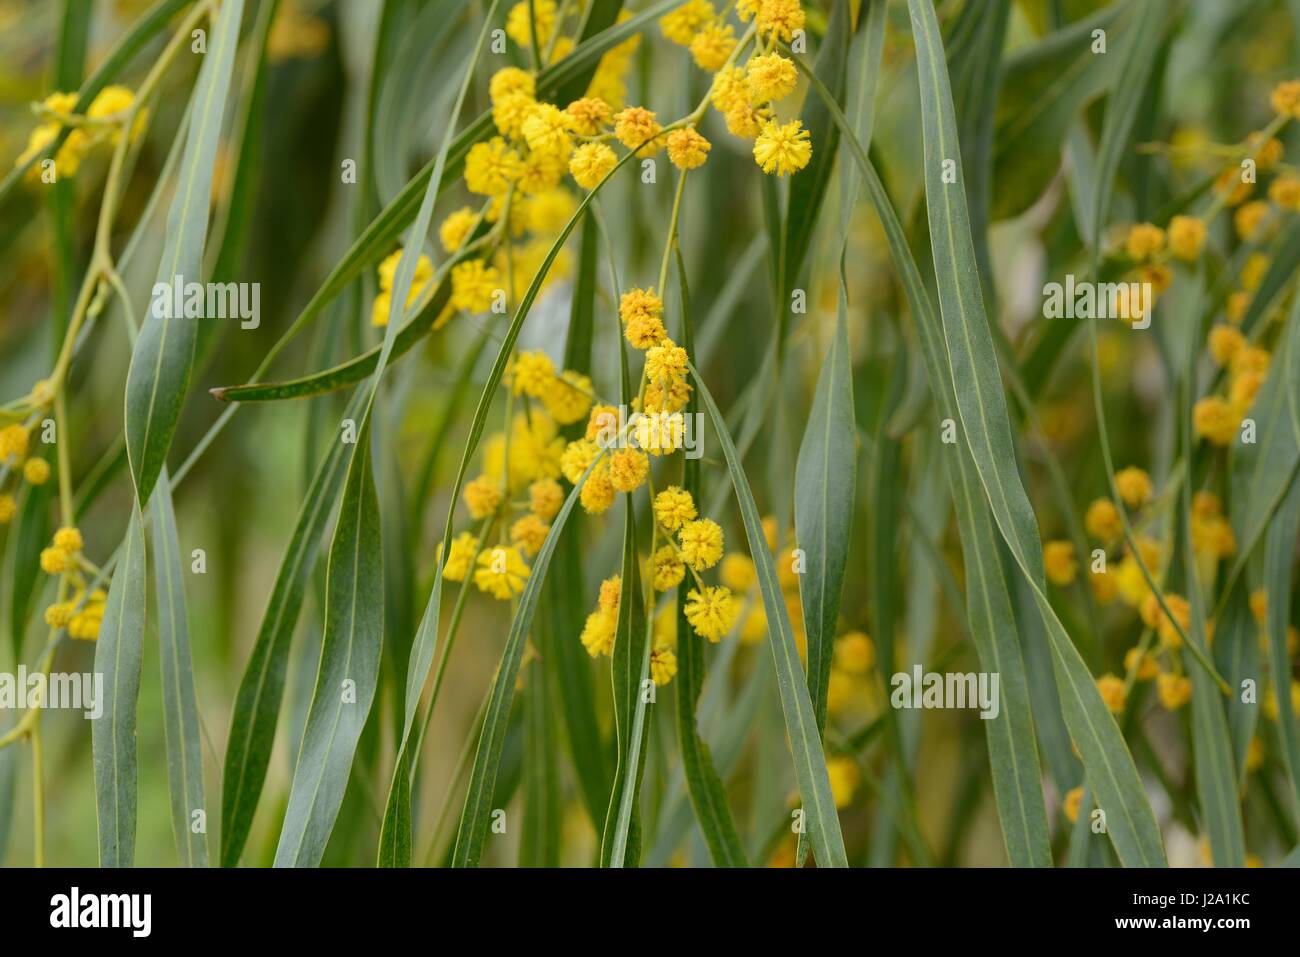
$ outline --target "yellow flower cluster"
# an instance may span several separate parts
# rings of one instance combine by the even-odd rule
[[[611,654],[616,636],[618,612],[621,599],[621,576],[615,575],[602,582],[599,591],[597,608],[588,616],[580,636],[580,641],[591,657]]]
[[[66,628],[70,637],[79,640],[97,640],[104,613],[107,595],[103,589],[95,589],[87,594],[83,588],[77,590],[71,600],[52,604],[46,608],[44,615],[46,623],[53,628]]]
[[[57,177],[74,177],[84,159],[95,147],[104,144],[116,146],[135,99],[131,90],[121,85],[109,85],[96,95],[84,115],[74,113],[77,100],[77,93],[54,92],[34,109],[44,121],[31,132],[26,149],[17,159],[15,165],[21,168],[32,162],[57,140],[62,129],[68,127],[68,134],[54,156]],[[146,127],[148,111],[142,108],[136,112],[130,138],[135,139]],[[39,181],[41,173],[40,165],[31,165],[26,176],[29,181]]]
[[[522,591],[531,572],[516,547],[498,547],[485,549],[478,554],[474,574],[474,583],[479,590],[499,600],[508,600]]]
[[[1193,409],[1193,425],[1197,434],[1213,444],[1222,447],[1230,446],[1238,435],[1243,421],[1265,380],[1270,364],[1270,354],[1260,347],[1252,346],[1236,326],[1231,324],[1218,324],[1211,329],[1208,346],[1211,359],[1228,370],[1225,394],[1210,394],[1197,401]]]
[[[80,555],[85,543],[80,532],[76,527],[65,526],[56,530],[50,547],[43,549],[40,555],[40,566],[47,574],[65,576],[74,588],[73,598],[67,601],[57,602],[47,607],[44,615],[46,623],[53,628],[66,628],[70,637],[80,640],[95,640],[98,636],[107,597],[106,592],[97,588],[87,594],[87,583],[81,571],[94,568]]]
[[[380,291],[372,305],[371,318],[372,326],[383,327],[388,324],[392,303],[392,290],[399,262],[403,251],[399,249],[392,253],[381,262],[378,268]],[[411,308],[418,300],[433,277],[434,272],[432,263],[428,256],[421,254],[418,259],[411,287],[405,303],[405,309]]]
[[[1150,591],[1136,557],[1126,547],[1124,556],[1115,570],[1111,571],[1108,562],[1103,565],[1092,564],[1089,569],[1089,584],[1097,601],[1107,605],[1119,597],[1129,606],[1136,608]],[[1090,503],[1084,515],[1084,527],[1089,536],[1106,546],[1112,545],[1122,538],[1123,526],[1117,505],[1110,498],[1098,498]],[[1116,472],[1115,483],[1121,500],[1129,510],[1139,510],[1149,502],[1153,494],[1153,486],[1149,474],[1137,467],[1129,466]],[[1044,550],[1048,577],[1060,584],[1068,584],[1077,569],[1072,551],[1067,553],[1053,548],[1052,542]],[[1159,544],[1150,538],[1138,536],[1136,540],[1144,563],[1154,576],[1158,576],[1161,551]],[[1066,577],[1065,557],[1073,568]]]
[[[507,384],[515,396],[527,396],[540,401],[553,420],[560,425],[571,425],[587,416],[593,401],[593,386],[590,377],[572,370],[558,371],[547,354],[541,350],[520,353],[513,360],[507,374]]]
[[[7,468],[6,476],[11,474],[33,485],[42,485],[48,481],[51,475],[51,466],[46,459],[38,455],[29,455],[31,442],[30,425],[21,423],[12,423],[0,428],[0,466]],[[10,523],[17,514],[17,505],[14,495],[0,491],[0,526]],[[41,409],[52,400],[52,396],[46,396],[47,384],[42,381],[35,386],[27,400],[35,409]]]
[[[756,163],[765,173],[786,176],[806,167],[812,155],[811,139],[799,120],[778,123],[771,105],[792,95],[797,85],[798,73],[794,62],[774,49],[777,41],[790,42],[803,27],[806,18],[798,0],[746,0],[736,5],[736,14],[744,24],[754,19],[754,29],[738,42],[734,29],[708,0],[689,0],[659,20],[662,32],[670,41],[689,48],[696,65],[713,74],[709,102],[722,115],[730,134],[754,141],[752,152]],[[691,169],[703,163],[710,144],[692,128],[671,133],[667,142],[670,160],[681,169]],[[759,41],[745,65],[735,65],[739,52],[756,34]]]

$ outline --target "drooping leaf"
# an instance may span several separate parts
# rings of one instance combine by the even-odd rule
[[[835,331],[818,377],[816,391],[796,463],[794,516],[797,542],[806,555],[806,565],[799,584],[808,651],[809,688],[820,734],[825,725],[827,689],[845,569],[847,563],[857,478],[857,448],[852,377],[849,361],[846,291],[841,284]]]
[[[319,670],[296,763],[274,866],[318,866],[323,855],[351,774],[357,743],[365,726],[376,691],[383,634],[383,574],[379,508],[370,458],[368,420],[358,430],[328,561],[325,623]]]
[[[347,472],[349,447],[337,439],[332,442],[313,476],[279,569],[250,657],[236,693],[223,770],[221,866],[236,867],[250,830],[271,755],[285,685],[291,641],[309,582],[316,565],[320,542]],[[356,420],[365,398],[364,389],[356,391],[344,416]]]
[[[452,858],[452,865],[458,867],[476,867],[480,863],[493,809],[502,754],[519,667],[537,603],[556,544],[587,478],[597,463],[593,464],[569,493],[535,559],[517,607],[492,686],[476,751],[470,783],[466,796]]]
[[[243,10],[243,0],[231,0],[221,6],[193,94],[195,104],[188,127],[187,142],[168,220],[167,237],[157,274],[157,283],[168,287],[200,281],[208,223],[213,171]],[[125,427],[128,453],[139,506],[146,504],[164,464],[190,380],[198,328],[196,320],[182,315],[163,318],[155,300],[142,323],[127,375]]]
[[[101,715],[93,723],[92,732],[99,839],[100,867],[131,867],[134,861],[137,814],[137,717],[145,611],[146,577],[145,546],[141,514],[134,506],[107,597],[95,650],[95,671],[104,677]]]
[[[206,867],[208,863],[206,827],[195,830],[195,811],[206,817],[200,733],[183,577],[184,570],[173,506],[171,484],[165,468],[160,474],[156,493],[150,499],[155,581],[159,611],[159,633],[165,743],[167,759],[173,836],[181,866]]]
[[[690,367],[693,381],[723,452],[741,513],[763,600],[769,632],[769,642],[776,668],[777,679],[804,815],[804,823],[818,867],[847,867],[847,861],[812,702],[807,689],[785,601],[780,588],[772,556],[768,550],[760,516],[734,444],[722,416],[697,369]]]

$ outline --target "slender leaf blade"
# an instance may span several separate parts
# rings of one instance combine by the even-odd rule
[[[136,730],[145,610],[146,580],[145,546],[141,514],[134,506],[108,594],[95,651],[95,671],[103,675],[102,713],[92,728],[100,867],[131,867],[134,860],[137,808],[137,751]]]
[[[206,816],[199,723],[183,577],[184,573],[169,478],[165,468],[160,474],[157,492],[150,500],[155,582],[159,612],[160,662],[163,694],[164,726],[173,835],[180,863],[188,867],[206,867],[208,863],[206,828],[195,831],[193,817],[196,811]]]

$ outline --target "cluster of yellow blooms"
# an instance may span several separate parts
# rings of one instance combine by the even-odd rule
[[[805,15],[798,0],[739,0],[734,9],[741,23],[754,23],[738,41],[734,29],[708,0],[690,0],[659,20],[662,32],[670,41],[689,48],[696,65],[714,74],[709,98],[713,107],[722,115],[731,134],[753,142],[753,158],[765,173],[782,176],[802,170],[811,159],[812,147],[809,136],[798,119],[782,124],[776,119],[773,104],[793,94],[797,84],[797,68],[792,60],[775,51],[779,42],[791,42],[804,27]],[[670,135],[667,142],[670,159],[682,169],[701,165],[710,144],[689,128]],[[744,66],[735,65],[739,55],[752,39],[756,46]],[[673,138],[684,135],[679,151],[690,159],[685,163],[675,154]]]
[[[1216,445],[1226,447],[1233,442],[1268,373],[1270,354],[1264,349],[1252,345],[1234,324],[1218,324],[1212,328],[1209,339],[1209,352],[1216,363],[1228,370],[1226,395],[1208,395],[1196,403],[1193,410],[1193,424],[1197,433]]]
[[[1126,654],[1125,667],[1138,680],[1156,680],[1158,698],[1164,707],[1173,711],[1185,704],[1191,695],[1191,682],[1183,673],[1178,654],[1184,634],[1192,627],[1190,605],[1185,597],[1166,591],[1162,593],[1172,619],[1143,575],[1141,564],[1145,564],[1158,586],[1161,579],[1162,545],[1147,535],[1134,537],[1142,562],[1127,548],[1114,572],[1104,563],[1094,563],[1088,579],[1095,598],[1103,605],[1118,599],[1138,612],[1141,622],[1156,633],[1160,643],[1153,652],[1134,647]],[[1199,563],[1213,564],[1236,553],[1236,540],[1217,494],[1199,490],[1193,497],[1191,511],[1191,542]],[[1086,533],[1107,548],[1122,540],[1122,521],[1116,504],[1108,498],[1098,498],[1089,505],[1084,520]],[[1044,567],[1049,580],[1062,587],[1073,583],[1079,569],[1070,541],[1055,540],[1044,544]],[[1145,507],[1153,496],[1150,476],[1141,468],[1129,467],[1116,472],[1116,485],[1125,507],[1135,512]],[[1124,678],[1107,673],[1096,682],[1109,709],[1118,714],[1126,705],[1127,684]],[[1213,622],[1206,622],[1207,640],[1213,640]]]
[[[444,250],[463,257],[452,269],[449,310],[483,312],[495,306],[500,286],[513,282],[515,298],[522,296],[550,244],[479,256],[465,246],[481,217],[507,237],[557,232],[571,217],[577,204],[561,183],[566,171],[581,189],[593,190],[620,163],[610,141],[645,159],[663,151],[682,172],[702,166],[712,146],[696,129],[709,102],[721,113],[731,133],[753,140],[755,161],[766,172],[784,176],[804,168],[812,156],[808,134],[798,121],[778,123],[771,105],[795,92],[796,65],[775,50],[802,31],[805,16],[797,0],[741,0],[734,8],[742,23],[754,22],[741,40],[707,0],[690,0],[659,21],[669,40],[690,48],[696,63],[715,74],[710,96],[695,114],[665,127],[649,108],[623,105],[627,92],[622,80],[639,40],[634,36],[605,54],[584,97],[563,106],[539,99],[535,73],[511,66],[495,72],[488,86],[497,135],[469,148],[463,173],[468,191],[485,198],[482,213],[465,206],[445,218],[438,233]],[[512,508],[526,509],[508,528],[510,545],[485,549],[474,532],[462,532],[450,542],[443,576],[461,582],[473,571],[476,587],[502,600],[521,592],[530,572],[524,558],[537,554],[564,499],[558,476],[581,488],[579,499],[587,513],[598,514],[651,481],[651,459],[681,450],[685,437],[684,409],[690,396],[687,352],[666,335],[662,301],[654,288],[632,288],[620,295],[619,314],[627,341],[645,356],[633,423],[621,429],[618,409],[596,402],[590,378],[571,371],[559,372],[545,352],[522,352],[512,359],[505,384],[526,410],[515,415],[508,430],[485,440],[483,473],[465,485],[464,499],[472,519],[490,525]],[[656,544],[646,572],[654,591],[667,592],[694,576],[683,613],[696,634],[716,643],[736,626],[741,609],[730,586],[705,584],[700,575],[723,559],[723,531],[714,520],[699,517],[690,493],[671,485],[652,497]],[[553,63],[570,52],[574,43],[559,34],[564,16],[552,0],[517,3],[507,14],[506,32],[515,43]],[[622,583],[616,575],[602,583],[598,603],[579,638],[593,657],[613,651]],[[666,684],[676,672],[675,635],[656,624],[650,671],[656,684]],[[375,306],[375,324],[386,321],[397,252],[380,269],[382,296]],[[749,613],[746,634],[754,641],[766,631],[760,608]],[[585,433],[566,443],[558,431],[587,417]],[[432,265],[421,260],[413,300],[433,277]],[[733,64],[752,41],[755,49],[744,67]],[[722,576],[738,582],[737,562]],[[526,505],[512,501],[527,489]]]
[[[30,427],[21,423],[14,423],[0,428],[0,483],[12,475],[19,475],[31,485],[44,485],[49,479],[49,462],[38,455],[29,455],[31,443]],[[0,493],[0,526],[11,522],[19,510],[12,493]]]
[[[92,640],[97,639],[105,607],[106,593],[101,589],[95,589],[86,595],[87,583],[82,571],[95,571],[82,555],[83,539],[76,527],[61,527],[54,535],[51,546],[44,549],[40,555],[40,567],[48,574],[66,576],[74,588],[73,597],[69,600],[52,604],[46,608],[44,615],[46,623],[53,628],[65,628],[73,639]]]
[[[473,568],[475,586],[499,600],[508,600],[522,591],[531,570],[524,559],[536,555],[544,543],[552,521],[563,505],[564,495],[558,481],[565,444],[558,428],[580,421],[592,405],[590,378],[570,370],[559,372],[544,351],[519,353],[511,364],[506,381],[513,397],[520,398],[527,407],[513,416],[509,430],[490,434],[483,443],[483,472],[465,485],[463,497],[471,519],[491,525],[501,520],[502,545],[492,548],[483,547],[478,536],[466,530],[453,538],[444,570],[445,579],[463,582]],[[514,501],[515,495],[526,495],[526,501]]]
[[[21,476],[29,485],[39,486],[44,484],[51,478],[51,466],[47,459],[39,455],[31,454],[31,431],[37,423],[37,417],[33,416],[26,421],[13,423],[0,427],[0,490],[10,475]],[[28,397],[27,404],[31,409],[39,411],[49,406],[53,399],[53,391],[47,379],[36,382]],[[13,494],[0,491],[0,525],[9,524],[17,513],[17,505]]]
[[[403,250],[398,249],[383,260],[378,269],[381,290],[374,301],[371,314],[372,325],[382,328],[388,324],[392,302],[392,289],[397,269]],[[404,307],[408,309],[416,303],[433,277],[433,266],[428,256],[419,255],[411,287]]]
[[[75,175],[85,157],[102,142],[114,147],[119,141],[127,113],[134,103],[134,94],[128,88],[112,84],[98,93],[83,116],[73,113],[78,97],[76,93],[56,92],[45,98],[35,111],[44,121],[31,132],[26,150],[17,158],[15,165],[22,168],[47,149],[58,137],[63,126],[69,128],[68,135],[55,154],[55,169],[58,177],[71,177]],[[139,109],[130,133],[132,138],[138,136],[147,123],[147,109]],[[29,181],[39,180],[41,171],[39,165],[33,165],[26,174]]]

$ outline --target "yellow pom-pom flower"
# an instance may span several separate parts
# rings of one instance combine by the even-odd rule
[[[591,657],[611,654],[616,636],[617,620],[615,613],[602,608],[588,615],[579,639],[581,643]]]
[[[600,514],[608,510],[616,500],[617,492],[611,480],[608,462],[602,461],[595,471],[591,474],[583,485],[578,499],[588,514]]]
[[[485,474],[467,483],[463,492],[466,505],[472,518],[480,521],[495,513],[501,502],[502,492],[498,481]]]
[[[19,461],[26,457],[29,444],[29,438],[27,428],[18,424],[13,424],[0,429],[0,464]]]
[[[694,169],[703,165],[711,148],[710,142],[693,128],[682,128],[669,134],[666,142],[669,159],[678,168],[682,170]]]
[[[74,554],[81,551],[84,546],[83,538],[79,530],[75,527],[66,526],[60,528],[55,532],[52,543],[54,547]]]
[[[1166,709],[1172,711],[1182,707],[1190,699],[1192,692],[1191,682],[1187,677],[1166,673],[1157,676],[1157,695],[1162,706]]]
[[[1199,256],[1203,247],[1206,235],[1206,226],[1199,218],[1183,215],[1176,215],[1170,221],[1168,231],[1168,241],[1170,250],[1175,257],[1188,262],[1195,261]]]
[[[1149,475],[1142,469],[1131,466],[1116,472],[1115,481],[1120,497],[1130,508],[1140,508],[1149,500],[1153,492],[1153,488]]]
[[[75,566],[73,555],[69,552],[57,547],[50,547],[42,550],[40,557],[40,566],[43,571],[52,575],[63,574],[73,570]]]
[[[508,11],[506,23],[506,33],[520,48],[529,49],[533,44],[533,24],[536,24],[538,48],[545,49],[555,29],[557,16],[557,5],[555,0],[521,0]]]
[[[731,25],[719,22],[708,25],[698,32],[690,42],[690,52],[694,61],[701,69],[711,72],[721,69],[727,62],[735,48],[737,42]]]
[[[658,23],[665,38],[680,46],[690,46],[697,32],[717,19],[717,14],[711,3],[706,0],[687,0],[683,4],[659,19]]]
[[[1117,714],[1122,712],[1125,706],[1126,698],[1125,684],[1123,679],[1109,673],[1097,679],[1096,684],[1105,705],[1111,712]]]
[[[748,63],[746,69],[746,82],[750,97],[753,102],[758,103],[781,100],[791,94],[796,87],[798,74],[793,61],[777,53],[753,57]]]
[[[1164,230],[1152,223],[1141,223],[1131,226],[1125,241],[1125,250],[1130,259],[1140,262],[1146,260],[1159,253],[1164,249],[1166,238]]]
[[[452,290],[450,301],[453,308],[472,313],[482,313],[489,310],[498,291],[502,286],[501,276],[496,267],[486,265],[483,260],[473,259],[456,264],[453,268],[451,276]]]
[[[1104,498],[1099,498],[1091,502],[1085,514],[1085,528],[1089,535],[1104,542],[1114,540],[1122,534],[1122,524],[1117,508],[1111,500]]]
[[[509,147],[505,140],[500,137],[494,137],[488,141],[477,143],[469,149],[465,162],[465,176],[467,188],[472,192],[487,196],[494,196],[504,193],[520,174],[520,159],[518,153]]]
[[[695,519],[698,513],[691,494],[678,486],[669,486],[656,495],[653,504],[654,515],[659,524],[669,531],[677,531],[685,524]]]
[[[757,5],[756,24],[760,35],[769,38],[774,37],[788,42],[794,38],[794,34],[803,29],[805,22],[805,14],[798,0],[763,0]]]
[[[555,421],[562,425],[568,425],[578,422],[586,416],[592,402],[591,394],[593,387],[590,377],[567,369],[559,376],[552,378],[549,386],[540,397],[547,410]]]
[[[739,610],[729,589],[724,586],[704,586],[702,590],[693,588],[688,594],[688,599],[684,609],[685,617],[696,633],[712,642],[720,641],[734,626]]]
[[[23,475],[25,480],[32,485],[42,485],[50,478],[51,468],[47,460],[37,457],[29,458],[24,464]]]
[[[677,661],[674,651],[666,645],[656,644],[651,653],[650,662],[650,671],[652,680],[656,686],[663,686],[670,682],[677,672]]]
[[[463,532],[453,538],[443,573],[445,579],[457,582],[464,581],[471,568],[479,548],[479,539],[470,532]],[[442,544],[440,543],[437,552],[437,559],[442,560]]]
[[[670,590],[680,584],[684,578],[686,571],[685,564],[671,545],[666,545],[659,548],[654,555],[653,586],[655,591],[662,592]]]
[[[621,296],[619,310],[628,341],[637,349],[647,349],[658,344],[666,338],[666,331],[662,322],[663,306],[661,299],[650,289],[633,288]]]
[[[535,556],[540,550],[551,527],[534,515],[528,514],[515,521],[510,528],[510,541],[517,546],[529,557]]]
[[[572,142],[567,114],[552,104],[538,103],[529,112],[522,124],[521,133],[530,150],[536,153],[554,156],[567,156],[572,149]]]
[[[1222,397],[1212,395],[1199,400],[1193,408],[1193,425],[1196,433],[1216,445],[1225,447],[1232,444],[1242,420],[1242,414]]]
[[[719,562],[723,553],[723,533],[721,527],[710,519],[705,518],[687,522],[682,525],[678,534],[680,550],[683,558],[696,572],[708,569]]]
[[[649,460],[646,454],[636,449],[621,449],[614,453],[610,460],[609,475],[613,487],[620,492],[631,492],[643,485],[649,473]]]
[[[799,171],[806,167],[811,158],[812,148],[808,131],[804,130],[799,119],[780,126],[775,120],[769,120],[763,124],[754,145],[753,154],[756,162],[765,173],[783,176]]]
[[[478,556],[476,569],[474,573],[474,584],[481,591],[490,595],[499,600],[508,600],[522,591],[530,574],[530,570],[515,547],[497,547],[481,552]]]
[[[449,253],[454,253],[463,245],[475,223],[477,217],[470,207],[465,206],[448,215],[439,226],[439,239],[445,251]]]
[[[578,147],[574,152],[569,162],[569,171],[578,185],[585,189],[593,190],[617,164],[618,160],[614,152],[603,143],[589,143]]]
[[[609,104],[599,97],[588,96],[572,102],[565,109],[570,129],[582,136],[596,136],[611,122],[612,110]]]
[[[1067,586],[1073,582],[1077,574],[1078,566],[1073,553],[1073,545],[1068,541],[1059,540],[1047,542],[1044,546],[1044,562],[1047,578],[1056,585]]]
[[[642,158],[651,156],[663,147],[662,127],[657,120],[655,113],[642,107],[627,107],[614,116],[614,133],[619,142]]]

